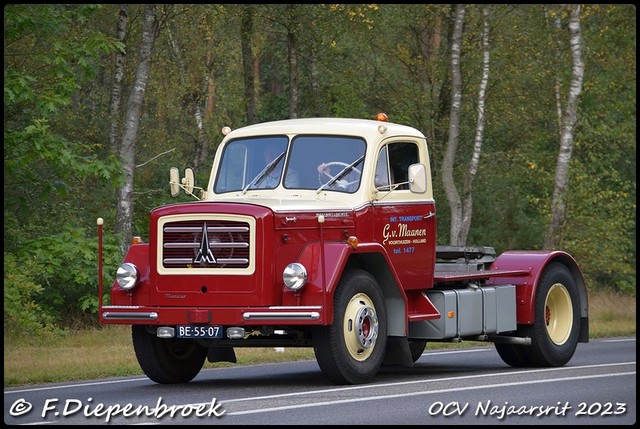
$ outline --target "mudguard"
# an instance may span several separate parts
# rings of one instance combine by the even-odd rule
[[[411,312],[422,313],[423,309],[411,309],[411,303],[402,287],[398,277],[384,247],[377,243],[369,243],[359,244],[356,249],[344,242],[328,242],[310,242],[305,245],[297,260],[307,268],[308,272],[307,284],[304,289],[299,305],[313,305],[322,302],[322,307],[326,309],[323,323],[328,324],[332,323],[334,314],[333,303],[333,296],[342,274],[347,267],[350,258],[355,255],[361,255],[360,263],[364,261],[366,268],[377,280],[387,303],[387,307],[394,311],[388,311],[390,334],[405,336],[408,331],[408,316]],[[436,317],[437,311],[427,302],[430,312]],[[284,304],[293,304],[294,300],[287,300]]]
[[[489,278],[487,285],[493,285],[512,284],[516,285],[517,317],[517,324],[534,324],[534,309],[536,292],[539,280],[546,266],[553,261],[560,262],[568,268],[576,283],[580,297],[580,315],[583,320],[588,319],[588,297],[586,287],[582,273],[577,263],[573,257],[564,251],[507,251],[498,256],[491,266],[490,270],[527,270],[531,273],[527,276],[515,277],[495,277]]]
[[[128,250],[123,262],[129,262],[133,264],[137,267],[139,275],[138,285],[134,289],[135,292],[122,290],[115,280],[111,288],[111,305],[144,305],[148,304],[149,274],[149,243],[132,244]]]

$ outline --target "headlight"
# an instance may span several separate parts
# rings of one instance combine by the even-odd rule
[[[302,264],[298,263],[291,263],[284,269],[283,274],[283,279],[285,286],[291,290],[296,291],[300,289],[306,284],[307,278],[307,273],[306,269]]]
[[[137,283],[138,277],[138,271],[135,265],[131,263],[123,263],[118,269],[116,275],[116,280],[119,286],[125,290],[129,290],[133,288]]]

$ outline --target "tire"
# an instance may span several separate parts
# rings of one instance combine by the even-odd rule
[[[531,346],[525,346],[505,344],[496,344],[496,349],[505,363],[517,367],[529,366],[540,367],[557,367],[565,365],[573,356],[578,342],[580,327],[580,317],[579,296],[576,284],[567,267],[560,263],[554,262],[546,267],[541,277],[536,290],[534,313],[534,323],[530,325],[520,325],[518,331],[518,336],[531,337]]]
[[[579,297],[577,287],[573,278],[567,267],[560,263],[551,263],[545,270],[538,285],[535,300],[535,321],[533,325],[527,325],[524,330],[525,334],[531,337],[532,343],[529,356],[534,366],[549,367],[563,366],[571,359],[577,346],[580,329],[580,316]]]
[[[420,358],[426,347],[427,343],[427,341],[421,340],[409,340],[409,346],[411,353],[412,358],[414,363]]]
[[[356,269],[345,272],[337,287],[334,297],[334,321],[332,325],[314,327],[312,332],[316,359],[324,375],[331,381],[337,384],[359,384],[371,382],[379,370],[384,357],[387,337],[387,321],[384,301],[376,280],[367,271]]]
[[[201,370],[207,355],[207,349],[199,345],[194,340],[182,340],[173,338],[167,339],[162,339],[147,331],[146,326],[142,325],[132,325],[132,337],[135,354],[142,369],[149,379],[157,383],[166,384],[186,383],[192,380]]]
[[[507,344],[501,343],[495,343],[495,347],[499,355],[504,362],[508,365],[515,367],[528,367],[532,366],[532,362],[527,355],[527,351],[528,347],[520,345]]]

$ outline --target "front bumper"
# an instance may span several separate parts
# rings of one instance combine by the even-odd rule
[[[324,319],[325,313],[321,306],[281,306],[259,307],[224,307],[216,308],[170,307],[124,306],[103,306],[100,311],[100,323],[105,324],[136,324],[159,325],[208,324],[242,326],[243,325],[320,325],[327,324]]]

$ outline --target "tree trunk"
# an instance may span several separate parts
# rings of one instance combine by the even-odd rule
[[[195,107],[194,118],[196,123],[197,133],[197,138],[196,145],[192,162],[193,169],[197,171],[200,166],[203,165],[208,153],[208,147],[207,140],[204,128],[204,121],[199,102],[199,97],[194,100],[194,109]]]
[[[572,74],[566,107],[562,119],[562,129],[560,141],[560,147],[557,162],[553,195],[551,205],[551,220],[546,232],[543,247],[547,249],[553,249],[558,247],[562,241],[562,229],[566,216],[567,209],[565,200],[569,182],[569,168],[574,142],[574,129],[577,119],[578,98],[581,93],[584,73],[584,65],[582,57],[583,44],[580,23],[580,5],[570,5],[569,22],[570,44],[572,56]]]
[[[119,145],[120,109],[122,86],[122,81],[124,74],[124,60],[125,52],[121,52],[120,50],[116,50],[115,55],[115,64],[114,77],[111,91],[110,110],[111,121],[109,137],[109,144],[113,154],[119,153]],[[117,37],[118,41],[124,44],[127,34],[127,24],[128,20],[127,5],[122,5],[119,12],[119,16],[117,28]]]
[[[255,95],[254,70],[254,61],[251,46],[251,39],[253,28],[253,10],[251,5],[244,5],[242,10],[241,27],[241,43],[244,78],[244,85],[246,112],[248,124],[254,124],[258,122]]]
[[[295,33],[291,30],[287,33],[287,37],[289,72],[289,118],[294,119],[298,117],[298,75],[297,52],[297,38]]]
[[[434,57],[437,53],[440,47],[442,19],[439,15],[435,17],[435,23],[431,26],[425,23],[424,27],[419,28],[417,32],[417,40],[421,51],[423,64],[427,66],[434,61]]]
[[[128,99],[123,135],[120,150],[120,160],[123,167],[124,183],[119,190],[119,199],[117,208],[116,231],[123,233],[123,241],[120,245],[120,250],[125,253],[132,236],[132,222],[134,202],[133,197],[133,187],[135,164],[135,150],[140,117],[150,70],[152,52],[157,30],[156,11],[156,5],[144,5],[142,40],[139,61],[134,84]]]
[[[208,120],[213,117],[214,106],[215,100],[216,90],[215,83],[212,76],[213,66],[213,60],[211,50],[207,54],[207,74],[205,78],[206,97],[205,110],[205,116]]]
[[[320,117],[324,115],[324,112],[321,106],[322,106],[321,100],[322,95],[320,89],[320,72],[318,66],[318,50],[316,44],[317,43],[313,43],[310,52],[310,64],[311,84],[311,88],[313,108],[313,112],[316,117]]]
[[[200,106],[200,102],[206,89],[194,89],[189,83],[187,78],[189,71],[186,64],[182,48],[174,36],[170,24],[170,20],[167,21],[166,29],[169,43],[177,59],[178,65],[180,69],[180,77],[183,90],[189,94],[187,97],[188,103],[192,105],[196,129],[196,138],[191,167],[197,171],[199,167],[203,162],[208,152],[207,147],[207,139],[205,134],[203,117]]]
[[[451,65],[452,77],[451,102],[449,128],[449,136],[442,166],[442,174],[443,186],[451,212],[451,216],[450,236],[449,241],[451,245],[460,245],[461,215],[462,206],[460,197],[455,185],[453,172],[455,156],[459,140],[459,131],[460,113],[462,94],[462,86],[460,68],[461,40],[462,36],[465,10],[464,5],[456,5],[455,22],[452,38],[451,53]]]
[[[483,8],[483,16],[484,20],[483,25],[482,41],[483,51],[483,72],[478,94],[478,111],[476,131],[472,156],[464,185],[463,191],[464,199],[462,211],[462,221],[460,235],[460,241],[462,245],[466,244],[471,224],[473,209],[473,199],[472,194],[473,182],[477,173],[482,150],[485,116],[485,96],[488,83],[490,59],[489,44],[489,25],[488,21],[489,13],[489,7],[485,5]]]

